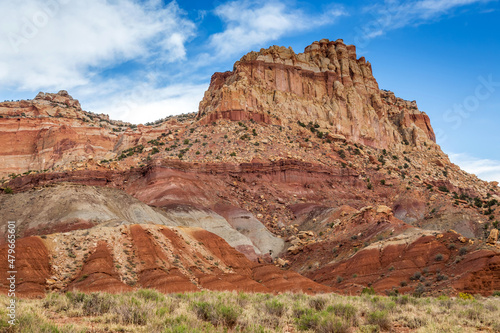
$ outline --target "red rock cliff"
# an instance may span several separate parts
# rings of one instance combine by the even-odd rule
[[[290,48],[274,46],[257,52],[250,52],[235,63],[233,72],[215,73],[212,77],[210,86],[199,106],[198,118],[203,123],[213,122],[218,119],[243,120],[251,119],[270,124],[284,124],[300,121],[304,123],[316,122],[333,133],[343,135],[353,141],[380,148],[395,148],[405,141],[416,146],[427,141],[435,141],[435,136],[428,116],[418,110],[416,103],[396,98],[392,92],[381,90],[372,74],[371,64],[362,57],[357,59],[355,46],[345,45],[341,39],[335,42],[324,39],[307,47],[303,53],[297,54]]]
[[[148,141],[155,138],[165,130],[164,126],[152,127],[139,125],[135,126],[119,121],[111,121],[108,115],[96,114],[82,110],[79,101],[71,97],[66,91],[62,90],[56,94],[40,92],[33,100],[12,101],[0,103],[0,178],[11,173],[22,173],[31,170],[42,170],[79,161],[109,159],[113,158],[122,150],[138,144],[144,144]]]

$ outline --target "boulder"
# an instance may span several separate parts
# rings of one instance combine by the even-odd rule
[[[499,230],[497,229],[492,229],[490,232],[490,234],[487,240],[487,243],[492,245],[496,245],[497,239],[498,241],[499,234]]]

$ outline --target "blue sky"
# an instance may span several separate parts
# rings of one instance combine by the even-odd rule
[[[247,52],[272,45],[291,46],[298,53],[315,40],[340,38],[358,47],[358,57],[364,56],[372,63],[374,74],[381,88],[394,91],[398,97],[417,101],[419,109],[428,113],[438,136],[438,142],[454,162],[485,179],[500,181],[500,130],[500,68],[498,58],[500,51],[500,8],[498,0],[324,1],[181,1],[173,2],[154,0],[25,0],[21,2],[0,2],[0,100],[33,98],[39,91],[54,92],[64,89],[78,99],[86,110],[109,114],[113,118],[138,123],[155,120],[173,114],[196,111],[213,72],[231,70],[234,62]]]

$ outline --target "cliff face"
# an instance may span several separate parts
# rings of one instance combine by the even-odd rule
[[[115,158],[118,152],[138,144],[144,144],[164,131],[164,127],[154,128],[140,125],[136,126],[119,121],[110,121],[109,116],[83,111],[78,100],[74,99],[64,90],[56,94],[46,93],[39,93],[34,100],[27,100],[0,103],[0,140],[2,144],[0,148],[0,177],[13,173],[22,173],[32,170],[45,170],[56,166],[93,159],[98,160]]]
[[[380,90],[372,72],[371,64],[362,57],[357,60],[355,46],[344,44],[342,40],[330,41],[324,39],[307,47],[303,53],[297,54],[290,48],[279,47],[275,46],[245,55],[235,64],[233,72],[215,73],[212,77],[211,84],[200,104],[198,117],[202,123],[208,123],[218,119],[243,120],[252,120],[272,124],[283,124],[312,121],[328,129],[330,133],[343,135],[351,141],[379,148],[392,148],[400,146],[405,140],[414,145],[419,145],[431,141],[435,142],[435,137],[428,115],[419,111],[415,101],[406,101],[396,97],[392,92]]]

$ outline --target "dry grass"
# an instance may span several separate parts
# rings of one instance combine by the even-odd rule
[[[17,323],[13,328],[8,325],[6,313],[7,297],[0,295],[0,332],[24,332],[28,333],[49,332],[191,332],[347,332],[381,332],[385,331],[440,332],[470,332],[481,331],[500,332],[500,297],[469,299],[441,297],[435,298],[417,298],[410,296],[386,297],[370,295],[351,297],[332,294],[312,296],[301,294],[285,294],[277,295],[224,292],[206,292],[164,295],[153,290],[139,290],[135,292],[116,295],[101,293],[88,294],[78,293],[49,293],[44,299],[18,300]]]

